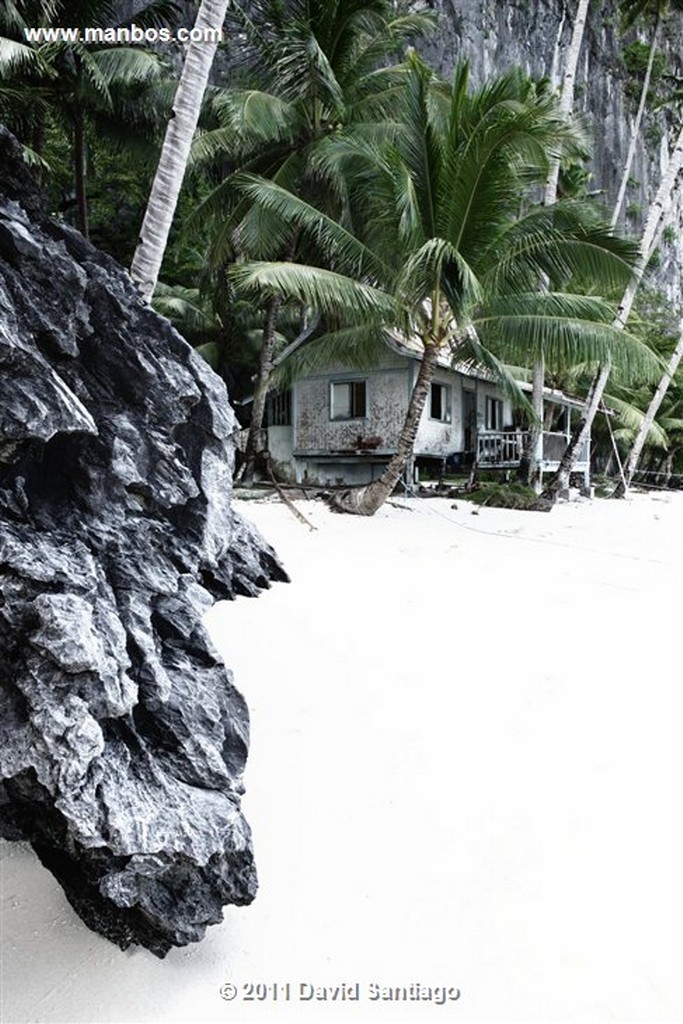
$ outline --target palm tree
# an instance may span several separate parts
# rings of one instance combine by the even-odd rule
[[[647,62],[636,115],[632,128],[627,156],[623,169],[617,196],[612,216],[612,225],[616,226],[623,205],[630,176],[648,96],[652,74],[661,28],[670,11],[683,12],[683,0],[621,0],[624,28],[630,29],[641,19],[650,19],[654,21],[650,42]]]
[[[542,457],[543,419],[544,407],[543,396],[545,372],[545,360],[542,351],[534,365],[532,392],[532,403],[533,415],[523,453],[518,475],[522,482],[538,484]],[[567,117],[573,110],[576,73],[588,14],[589,0],[579,0],[573,25],[572,34],[565,64],[559,98],[559,112]],[[557,199],[560,165],[559,155],[552,160],[545,188],[544,201],[547,206],[553,205]]]
[[[192,40],[189,44],[173,107],[173,115],[168,125],[157,170],[140,232],[140,241],[136,249],[131,267],[131,275],[145,301],[150,302],[157,281],[186,168],[192,142],[199,118],[210,71],[223,27],[229,0],[202,0],[195,23]]]
[[[5,96],[5,106],[19,107],[33,127],[33,142],[36,157],[40,157],[40,140],[46,112],[52,111],[63,121],[71,138],[74,183],[78,227],[84,235],[88,236],[87,161],[86,133],[88,118],[106,115],[114,110],[118,94],[123,90],[142,85],[160,77],[165,64],[157,54],[140,47],[85,42],[82,31],[86,28],[109,28],[115,25],[116,5],[108,0],[84,0],[68,4],[61,0],[28,0],[24,4],[7,3],[0,12],[0,97]],[[155,0],[136,14],[136,24],[143,28],[164,24],[177,13],[177,5],[169,0]],[[27,43],[24,32],[26,28],[65,26],[81,31],[81,38]]]
[[[412,54],[406,79],[405,119],[402,131],[391,145],[380,146],[350,132],[328,140],[315,157],[321,173],[343,173],[349,189],[349,220],[345,226],[274,184],[252,176],[242,176],[241,187],[246,198],[298,228],[304,237],[317,242],[325,265],[303,267],[285,263],[253,262],[235,266],[230,274],[237,287],[262,294],[282,294],[313,307],[335,325],[312,345],[337,358],[392,329],[419,340],[423,355],[396,451],[382,476],[369,485],[337,494],[335,506],[354,514],[373,515],[395,487],[408,461],[438,360],[476,358],[503,375],[500,355],[521,357],[525,363],[542,349],[564,362],[618,350],[629,359],[643,360],[642,348],[610,328],[611,308],[599,298],[548,288],[539,292],[537,285],[543,275],[553,284],[590,276],[611,284],[629,277],[629,248],[605,232],[585,206],[561,203],[551,208],[537,207],[520,217],[520,201],[548,174],[548,162],[575,138],[550,97],[538,95],[520,72],[509,73],[470,93],[466,65],[456,69],[450,89],[433,80],[429,70]]]
[[[432,19],[421,14],[397,14],[390,0],[295,0],[284,10],[280,4],[250,5],[248,17],[238,8],[238,23],[248,42],[242,61],[248,66],[246,87],[229,89],[213,99],[212,109],[220,125],[200,135],[193,149],[193,160],[199,163],[227,162],[228,168],[256,171],[313,202],[325,202],[328,212],[337,212],[348,202],[342,177],[321,178],[320,169],[312,170],[317,147],[325,139],[353,126],[370,138],[383,139],[396,130],[401,78],[405,70],[391,61],[409,39],[433,26]],[[298,238],[280,219],[246,203],[234,187],[234,177],[230,172],[200,208],[197,217],[211,216],[215,226],[212,259],[217,264],[238,252],[243,256],[294,260]],[[242,480],[251,484],[273,364],[275,337],[282,299],[272,294],[264,308],[262,338]]]
[[[576,75],[587,19],[590,0],[578,0],[577,9],[574,19],[571,37],[562,78],[559,101],[559,111],[566,116],[571,114],[573,107]],[[552,205],[557,198],[560,164],[560,160],[556,158],[551,161],[550,172],[546,181],[545,196],[546,205]]]
[[[622,297],[613,326],[617,330],[623,330],[629,318],[638,289],[643,278],[654,248],[660,227],[670,210],[675,192],[677,179],[683,165],[683,125],[673,147],[666,170],[663,175],[657,193],[650,207],[639,245],[639,250],[632,277]],[[566,490],[578,455],[589,438],[593,422],[600,407],[611,370],[610,359],[600,365],[592,382],[583,412],[574,430],[571,440],[564,453],[557,471],[547,485],[543,493],[545,499],[554,502],[561,493]]]
[[[681,320],[678,340],[671,354],[665,370],[652,398],[635,437],[623,468],[623,476],[615,491],[615,497],[624,497],[638,467],[643,449],[647,441],[660,408],[683,357],[683,320]]]

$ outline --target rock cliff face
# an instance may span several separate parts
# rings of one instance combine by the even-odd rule
[[[22,164],[13,138],[0,128],[0,779],[0,831],[7,839],[27,838],[86,923],[124,948],[136,942],[163,956],[170,947],[201,939],[207,925],[222,918],[222,905],[250,903],[257,889],[250,834],[239,808],[248,738],[248,710],[205,634],[200,617],[213,599],[255,594],[285,574],[271,549],[230,507],[233,417],[221,382],[166,322],[140,303],[126,274],[72,230],[44,219],[40,198]]]
[[[458,60],[468,59],[474,82],[518,64],[530,74],[556,80],[563,68],[578,0],[428,0],[439,19],[439,29],[420,50],[435,68],[448,75]],[[629,80],[622,58],[623,48],[636,38],[649,43],[647,22],[639,34],[632,32],[625,38],[620,29],[618,0],[592,0],[576,79],[575,108],[586,115],[591,136],[590,189],[603,192],[608,210],[614,205],[638,101],[637,89],[628,90]],[[667,144],[673,131],[665,110],[647,113],[637,152],[625,205],[629,212],[621,217],[620,228],[638,235],[667,158]],[[676,305],[683,305],[680,268],[683,263],[683,199],[679,197],[670,222],[680,237],[662,243],[660,252],[661,264],[654,276],[654,282]],[[670,74],[683,75],[683,17],[677,14],[668,19],[659,45]]]

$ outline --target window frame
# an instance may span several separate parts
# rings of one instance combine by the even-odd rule
[[[368,383],[366,378],[349,378],[330,381],[329,390],[329,418],[331,422],[350,422],[356,420],[363,420],[367,418],[368,402]],[[349,402],[350,415],[335,415],[335,389],[341,387],[350,387]],[[362,413],[356,410],[361,407],[358,403],[359,386],[362,386]]]
[[[429,419],[435,422],[448,423],[452,423],[452,416],[453,400],[452,396],[453,390],[450,384],[439,381],[432,381],[430,388],[429,403]],[[440,403],[441,407],[441,415],[434,415],[434,401],[435,389],[439,389],[441,393]]]
[[[292,388],[287,388],[282,390],[272,391],[269,393],[266,401],[266,425],[269,427],[288,427],[292,426]]]
[[[485,415],[484,424],[486,430],[497,431],[502,431],[502,427],[504,414],[504,404],[502,399],[489,395],[485,395]]]

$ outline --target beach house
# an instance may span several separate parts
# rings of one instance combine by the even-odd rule
[[[272,392],[267,404],[267,423],[259,445],[269,457],[276,476],[292,482],[325,486],[364,484],[380,476],[395,450],[421,360],[420,347],[395,338],[388,338],[385,357],[371,369],[360,370],[338,364],[298,377],[288,389]],[[524,419],[488,370],[467,364],[452,364],[445,359],[438,366],[420,422],[409,472],[411,482],[446,471],[511,470],[519,464],[525,438]],[[546,388],[542,470],[547,473],[556,469],[571,432],[573,412],[582,404],[558,390]],[[589,449],[584,450],[577,469],[589,485]],[[521,384],[520,389],[530,391],[529,384]]]

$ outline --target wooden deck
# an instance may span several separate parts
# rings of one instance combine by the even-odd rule
[[[518,431],[479,431],[477,437],[476,466],[482,469],[515,469],[519,464],[528,432]],[[545,431],[543,435],[542,462],[541,467],[544,472],[552,472],[557,469],[570,437],[563,433]],[[589,466],[589,444],[585,444],[576,465],[576,472],[586,473]]]

